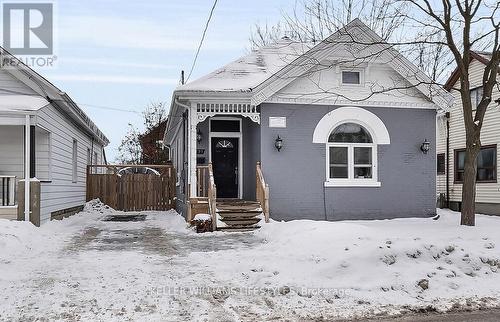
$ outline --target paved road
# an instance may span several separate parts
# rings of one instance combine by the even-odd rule
[[[436,314],[414,315],[408,315],[408,316],[390,319],[383,319],[369,320],[372,322],[496,322],[500,321],[500,309],[493,310],[485,310],[470,312],[458,312],[446,314]]]

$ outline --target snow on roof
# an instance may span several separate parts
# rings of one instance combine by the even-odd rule
[[[36,111],[50,104],[45,98],[39,96],[23,95],[2,95],[0,98],[0,112],[8,112],[31,111]]]
[[[178,91],[201,92],[249,92],[273,75],[310,49],[309,45],[293,41],[286,37],[271,45],[263,47],[253,51],[249,54],[238,59],[192,82],[181,86],[176,89]]]

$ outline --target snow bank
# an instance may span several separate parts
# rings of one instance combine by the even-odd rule
[[[500,297],[500,247],[500,218],[478,215],[476,228],[459,226],[459,213],[439,210],[440,219],[418,218],[372,221],[323,222],[303,220],[265,224],[255,235],[263,240],[260,245],[251,249],[238,249],[215,253],[201,257],[193,254],[192,260],[201,265],[211,262],[217,263],[212,272],[217,279],[231,280],[238,288],[251,286],[260,288],[287,289],[286,295],[273,300],[287,314],[298,310],[296,306],[286,308],[292,302],[303,307],[299,317],[307,318],[332,315],[332,303],[346,309],[337,311],[339,316],[350,316],[355,312],[369,311],[373,313],[385,307],[399,308],[394,312],[401,312],[401,308],[432,307],[437,310],[451,309],[461,301],[475,302],[479,305],[498,305]]]

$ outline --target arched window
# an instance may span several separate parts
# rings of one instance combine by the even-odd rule
[[[377,147],[369,131],[361,125],[353,122],[347,122],[339,125],[332,130],[328,137],[327,148],[327,184],[336,185],[347,185],[368,184],[377,185],[376,178],[376,171]]]

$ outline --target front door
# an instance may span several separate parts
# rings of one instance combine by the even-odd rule
[[[211,147],[212,160],[215,183],[216,185],[218,198],[238,198],[238,142],[239,144],[238,138],[212,138]]]

